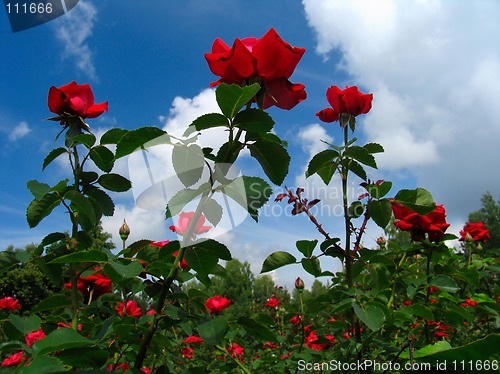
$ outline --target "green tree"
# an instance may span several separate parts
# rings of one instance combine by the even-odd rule
[[[258,276],[255,280],[253,292],[254,296],[254,302],[258,305],[262,305],[266,303],[268,299],[273,293],[275,290],[275,284],[271,276],[267,274]]]
[[[477,222],[481,221],[485,224],[486,228],[490,230],[490,235],[491,239],[487,240],[482,246],[485,251],[492,249],[500,249],[500,201],[495,201],[495,200],[490,192],[486,192],[481,199],[482,207],[478,210],[470,213],[468,217],[468,222]]]

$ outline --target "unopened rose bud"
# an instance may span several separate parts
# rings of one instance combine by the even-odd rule
[[[376,238],[376,243],[381,247],[385,247],[386,241],[386,240],[383,236]]]
[[[304,284],[303,280],[299,277],[298,276],[295,282],[295,288],[300,291],[301,293],[304,288]]]
[[[124,218],[124,221],[122,225],[119,230],[119,234],[121,239],[125,241],[127,239],[130,234],[130,229],[125,220]]]
[[[465,236],[465,241],[470,242],[474,241],[473,237],[472,236],[468,231]]]

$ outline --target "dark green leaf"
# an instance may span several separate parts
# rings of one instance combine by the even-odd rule
[[[155,145],[169,143],[170,141],[170,136],[166,132],[159,128],[155,127],[142,127],[135,130],[129,131],[123,135],[123,137],[118,141],[115,156],[116,159],[126,156],[142,148],[143,147]]]
[[[279,251],[273,253],[267,257],[263,264],[262,268],[261,273],[265,273],[276,269],[289,264],[293,264],[297,261],[295,257],[289,253],[283,251]]]
[[[68,153],[67,149],[60,147],[52,150],[46,157],[43,162],[42,169],[43,170],[54,160],[61,155],[66,153],[67,154]]]
[[[185,187],[189,187],[195,184],[202,176],[204,165],[204,156],[201,147],[196,144],[190,144],[189,146],[179,145],[174,146],[172,154],[172,161],[174,169],[179,180],[183,183]]]
[[[388,181],[384,181],[378,185],[374,184],[372,184],[365,186],[365,188],[371,196],[377,199],[381,198],[387,194],[390,190],[392,187],[392,182]]]
[[[92,134],[82,134],[74,136],[69,140],[73,143],[68,148],[72,147],[76,144],[82,144],[86,146],[89,149],[94,145],[96,141],[96,137]]]
[[[169,201],[167,205],[166,212],[166,219],[170,218],[178,214],[183,210],[184,206],[205,192],[209,191],[211,187],[208,182],[201,185],[196,189],[185,189],[181,190],[174,195]]]
[[[251,154],[260,164],[266,174],[273,183],[280,186],[281,184],[288,173],[290,160],[290,156],[284,147],[277,143],[263,140],[259,140],[248,146]]]
[[[457,292],[460,288],[457,285],[455,281],[451,278],[445,275],[436,275],[430,280],[429,285],[439,288],[442,291],[453,293]]]
[[[117,144],[120,140],[129,130],[122,129],[118,128],[112,128],[103,134],[100,140],[100,144],[102,145],[109,144]]]
[[[34,228],[47,216],[51,213],[53,209],[59,205],[61,201],[57,195],[51,193],[44,195],[40,200],[33,200],[29,205],[27,209],[27,213],[26,217],[30,228]]]
[[[369,153],[365,148],[357,146],[353,146],[348,148],[347,149],[344,155],[350,159],[354,159],[363,164],[369,166],[373,168],[377,168],[376,162],[375,159],[372,154]]]
[[[234,118],[241,108],[251,101],[260,89],[260,85],[255,83],[249,86],[241,87],[235,84],[230,85],[222,83],[216,88],[216,100],[223,114],[228,118]]]
[[[35,198],[37,200],[38,200],[42,199],[45,195],[51,191],[51,189],[49,185],[44,183],[39,182],[35,180],[31,180],[27,182],[27,187]]]
[[[255,320],[251,318],[245,317],[240,317],[236,322],[243,327],[249,334],[264,341],[275,343],[279,342],[278,341],[276,335],[267,327],[263,325]]]
[[[226,333],[227,329],[227,319],[224,317],[219,317],[203,322],[198,325],[198,331],[201,337],[206,344],[213,345],[219,344]]]
[[[81,172],[80,174],[80,178],[82,185],[88,185],[96,181],[99,177],[99,176],[96,172],[92,171],[87,171],[85,172]]]
[[[312,254],[316,246],[317,246],[318,240],[300,240],[296,242],[296,246],[299,251],[306,257],[311,257]]]
[[[80,348],[66,349],[65,351],[57,353],[57,358],[67,365],[77,368],[98,368],[103,367],[108,358],[108,352],[98,347],[86,347],[84,348]],[[88,371],[80,370],[79,373],[84,374],[97,374],[99,373],[104,374],[104,371],[96,372],[98,371]]]
[[[354,218],[354,219],[360,217],[364,212],[364,205],[358,200],[356,200],[352,202],[348,209],[349,217]]]
[[[77,212],[86,216],[94,227],[97,223],[95,213],[91,203],[88,199],[76,190],[70,190],[65,193],[64,198],[72,202],[71,206],[73,210]]]
[[[353,302],[352,305],[355,312],[358,317],[363,322],[373,331],[377,331],[383,326],[385,319],[385,315],[382,309],[376,306],[372,305],[367,305],[364,309],[359,306],[356,302]]]
[[[355,174],[362,179],[366,181],[367,179],[366,171],[364,169],[361,164],[351,159],[352,160],[344,160],[346,163],[347,161],[348,169],[351,171]]]
[[[240,112],[235,116],[234,121],[235,126],[243,130],[248,131],[259,133],[266,133],[272,130],[275,123],[271,116],[266,112],[259,109],[251,108]]]
[[[44,338],[35,342],[32,347],[35,356],[39,356],[49,354],[58,351],[64,350],[69,348],[73,348],[94,345],[93,341],[78,334],[75,330],[68,328],[63,328],[52,331]]]
[[[9,316],[9,320],[15,328],[25,335],[31,332],[35,331],[39,329],[41,325],[41,319],[37,316],[30,316],[25,319],[15,314],[11,313]]]
[[[108,149],[107,147],[103,146],[97,146],[90,151],[90,157],[97,167],[101,170],[105,172],[110,172],[114,165],[114,156],[113,152]]]
[[[436,206],[434,205],[434,201],[431,194],[426,190],[422,188],[417,188],[413,190],[404,189],[399,191],[394,198],[398,202],[421,215],[425,215],[435,210]]]
[[[369,143],[362,146],[371,154],[376,153],[380,153],[384,152],[384,147],[377,143]]]
[[[97,187],[93,186],[86,186],[84,191],[88,196],[91,201],[98,204],[101,210],[103,215],[108,216],[113,216],[115,207],[113,201],[109,195],[105,192]]]
[[[213,253],[214,252],[204,250],[201,246],[197,245],[194,247],[187,248],[185,253],[184,258],[190,267],[198,273],[204,275],[208,275],[218,262],[218,256]]]
[[[432,312],[427,306],[420,304],[414,304],[409,307],[411,310],[413,315],[416,316],[421,317],[429,321],[435,321],[434,316]]]
[[[258,211],[268,200],[272,193],[272,189],[268,183],[261,178],[255,177],[242,176],[234,179],[230,184],[222,186],[218,190],[225,194],[235,201],[248,211],[251,217],[256,221],[258,221]]]
[[[303,258],[301,261],[302,266],[306,272],[307,271],[310,274],[316,277],[320,276],[322,272],[319,259],[317,257],[314,257],[310,258]]]
[[[337,164],[333,163],[330,163],[325,166],[317,171],[317,173],[327,186],[330,182],[334,174],[337,169]]]
[[[71,300],[68,296],[60,294],[56,294],[47,298],[42,301],[34,308],[32,310],[33,313],[37,313],[43,311],[51,310],[56,309],[67,307],[71,305]]]
[[[207,200],[203,207],[203,213],[206,218],[209,222],[215,226],[217,226],[220,221],[221,221],[223,213],[223,209],[219,203],[213,199],[208,199],[210,200]]]
[[[308,165],[306,172],[306,177],[309,177],[325,167],[329,168],[335,160],[339,157],[339,153],[336,151],[331,149],[327,149],[316,154],[311,160]],[[325,180],[325,184],[329,184],[329,179],[327,183]]]
[[[99,177],[98,182],[102,187],[108,190],[116,192],[123,192],[128,191],[131,187],[131,182],[126,178],[118,174],[111,173],[109,174],[104,174]]]
[[[219,113],[210,113],[201,116],[195,119],[187,129],[184,134],[184,136],[188,136],[193,133],[193,132],[215,127],[229,127],[229,122],[227,118],[223,115]]]
[[[196,247],[208,253],[211,253],[221,260],[230,261],[232,258],[231,254],[228,248],[224,244],[212,239],[204,240],[199,242],[195,244]]]
[[[114,271],[124,278],[127,279],[133,278],[140,274],[144,269],[140,262],[136,261],[133,261],[127,264],[124,264],[118,261],[110,261],[110,264]]]
[[[143,239],[135,242],[128,246],[123,252],[125,257],[132,257],[138,253],[139,251],[148,246],[152,243],[152,241]]]
[[[44,247],[51,244],[55,243],[62,240],[65,240],[68,236],[67,234],[59,232],[55,232],[49,234],[41,240],[40,246]]]
[[[21,369],[20,374],[50,374],[63,372],[67,372],[69,369],[64,366],[64,365],[58,358],[50,356],[39,356],[30,362],[28,366],[25,366]]]
[[[380,227],[385,229],[389,223],[391,219],[392,215],[392,209],[390,201],[386,199],[379,200],[372,200],[369,204],[368,209],[370,216],[376,224]]]
[[[87,251],[84,251],[72,253],[58,257],[48,263],[53,264],[62,263],[60,264],[68,263],[91,262],[106,262],[108,259],[107,255],[103,252],[99,250],[91,250]]]

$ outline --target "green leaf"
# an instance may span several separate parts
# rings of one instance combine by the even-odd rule
[[[435,210],[436,206],[434,205],[434,201],[431,194],[426,190],[422,188],[417,188],[413,190],[404,189],[399,191],[393,199],[421,215],[425,215]]]
[[[306,172],[306,177],[310,177],[312,175],[316,173],[321,169],[325,168],[330,168],[335,159],[339,158],[339,154],[336,150],[328,149],[316,154],[311,160],[308,165]],[[327,183],[325,180],[325,184],[328,184],[330,180],[329,179]]]
[[[306,272],[307,271],[310,274],[316,277],[320,276],[322,272],[319,259],[317,257],[314,257],[310,258],[303,258],[301,261],[302,266]]]
[[[212,239],[204,240],[194,244],[198,248],[208,253],[211,253],[221,260],[230,261],[232,258],[231,254],[228,248],[224,244]]]
[[[114,156],[113,152],[106,147],[101,145],[94,148],[90,151],[90,157],[97,167],[101,170],[105,172],[110,172],[114,165]]]
[[[41,319],[37,316],[30,316],[25,319],[15,314],[11,313],[9,316],[9,320],[15,328],[25,335],[31,332],[38,330],[41,326]]]
[[[216,100],[223,114],[228,118],[234,118],[241,108],[251,101],[260,89],[260,85],[256,83],[249,86],[241,87],[235,84],[230,85],[222,83],[216,88]]]
[[[185,189],[181,190],[174,195],[169,201],[167,205],[166,212],[166,219],[170,218],[180,213],[183,209],[185,205],[192,201],[197,197],[211,189],[210,183],[207,182],[201,185],[196,189]]]
[[[68,153],[67,149],[63,148],[64,147],[60,147],[52,150],[46,157],[43,162],[42,169],[43,170],[54,160],[61,155],[66,153],[67,154]]]
[[[115,208],[113,201],[109,195],[105,192],[99,188],[94,186],[86,186],[83,193],[87,194],[89,199],[95,203],[97,203],[102,212],[102,214],[109,217],[113,216]]]
[[[427,306],[420,304],[415,304],[408,307],[412,312],[413,315],[416,316],[421,317],[429,321],[433,321],[435,320],[434,316],[432,312]]]
[[[437,275],[432,278],[429,283],[430,286],[438,287],[441,291],[449,292],[450,293],[454,293],[458,291],[460,289],[456,283],[453,279],[445,275]]]
[[[34,359],[29,365],[22,368],[19,374],[50,374],[55,373],[66,372],[70,369],[64,366],[64,365],[58,358],[49,356],[39,356]]]
[[[104,174],[100,176],[97,182],[104,188],[111,191],[118,192],[123,192],[128,191],[131,187],[131,182],[126,178],[118,174],[110,173],[108,174]]]
[[[144,269],[140,262],[136,261],[133,261],[128,264],[124,264],[118,261],[111,261],[109,262],[113,270],[117,273],[122,277],[128,279],[133,278],[140,274]]]
[[[174,146],[172,154],[172,161],[174,169],[179,180],[183,183],[185,187],[189,187],[195,184],[202,176],[204,165],[204,156],[201,147],[196,144],[190,144],[189,146],[179,145]]]
[[[88,199],[79,192],[75,190],[69,190],[64,194],[64,198],[72,202],[71,206],[73,210],[81,214],[84,214],[90,221],[92,226],[95,226],[97,223],[95,213],[91,203]]]
[[[89,346],[95,343],[91,340],[86,338],[78,334],[75,330],[68,328],[62,328],[53,331],[44,338],[35,342],[32,347],[35,356],[40,356],[63,350],[70,348]]]
[[[204,250],[201,246],[197,245],[196,246],[187,248],[185,253],[184,258],[190,267],[198,273],[202,275],[208,275],[212,270],[218,262],[218,256],[212,252]]]
[[[188,136],[193,133],[193,132],[215,127],[229,127],[229,122],[227,118],[223,115],[219,113],[209,113],[201,116],[195,119],[187,129],[183,135],[184,136]]]
[[[367,305],[363,310],[356,302],[352,302],[352,306],[356,314],[360,320],[366,324],[370,329],[374,331],[378,331],[383,325],[385,320],[385,315],[382,309],[376,306],[372,305]]]
[[[144,248],[148,247],[152,242],[151,240],[147,240],[143,239],[135,242],[130,245],[124,250],[123,251],[124,256],[127,257],[132,257],[135,255]]]
[[[284,147],[277,143],[264,140],[259,140],[254,143],[247,146],[249,149],[251,154],[260,164],[266,174],[273,183],[280,186],[288,173],[290,161],[290,156]]]
[[[363,146],[370,154],[376,153],[380,153],[384,152],[384,147],[377,143],[368,143]]]
[[[98,368],[104,366],[108,358],[108,352],[98,347],[86,347],[84,348],[80,348],[66,349],[65,351],[57,353],[57,358],[62,361],[66,365],[71,366],[75,368]],[[82,374],[97,374],[99,373],[104,374],[104,372],[90,371],[85,371],[83,370],[79,372]]]
[[[242,176],[236,178],[229,184],[218,188],[219,191],[225,194],[235,201],[248,211],[251,217],[257,222],[258,220],[258,211],[269,199],[272,193],[272,189],[268,183],[261,178],[255,177]]]
[[[343,161],[348,163],[347,164],[348,169],[362,179],[366,181],[367,179],[366,171],[364,169],[361,164],[351,159],[352,160],[347,159]]]
[[[318,240],[300,240],[296,242],[296,246],[299,251],[306,257],[311,257],[312,254],[316,246],[317,246]]]
[[[417,358],[430,355],[449,350],[453,347],[445,340],[441,340],[433,344],[426,345],[413,353],[413,358]],[[409,358],[409,353],[405,352],[400,356],[403,358]],[[457,360],[457,357],[463,358],[460,356],[454,356],[453,359]],[[450,359],[450,363],[452,362]]]
[[[348,209],[349,217],[354,219],[360,217],[364,212],[364,206],[362,202],[358,200],[356,200],[352,202]]]
[[[71,305],[71,301],[69,297],[65,295],[60,294],[56,294],[47,298],[43,300],[34,308],[32,310],[33,313],[37,313],[43,311],[51,310],[56,309],[67,307]]]
[[[373,200],[369,203],[368,210],[370,216],[377,225],[382,228],[385,229],[389,223],[391,219],[392,215],[392,207],[390,201],[386,199],[379,200]]]
[[[118,141],[115,156],[116,159],[126,156],[140,149],[149,143],[149,146],[168,143],[170,142],[170,136],[166,132],[159,128],[155,127],[142,127],[135,130],[129,131],[123,135],[123,137]]]
[[[45,195],[49,193],[51,190],[50,186],[47,184],[39,182],[35,180],[29,180],[27,183],[27,187],[30,191],[36,200],[40,200],[45,197]]]
[[[47,216],[51,213],[54,208],[58,206],[61,202],[60,198],[56,194],[51,193],[44,195],[41,199],[37,200],[36,199],[31,202],[28,207],[26,217],[30,228],[34,228]]]
[[[81,172],[80,175],[81,184],[84,185],[89,185],[94,182],[99,178],[99,176],[96,172],[92,171],[84,171],[86,172]]]
[[[337,164],[335,163],[330,163],[325,166],[317,171],[317,173],[327,186],[330,182],[334,174],[337,169]]]
[[[48,263],[52,264],[57,264],[87,262],[106,262],[108,259],[107,255],[103,252],[99,250],[91,250],[87,251],[76,252],[72,253],[58,257]]]
[[[218,317],[198,324],[198,331],[201,337],[206,344],[213,345],[219,344],[223,338],[226,333],[227,329],[227,319],[224,317]]]
[[[263,325],[255,320],[251,318],[245,317],[240,317],[236,322],[243,327],[249,334],[263,341],[273,342],[274,343],[278,343],[278,340],[275,334],[267,327]]]
[[[345,151],[344,155],[350,159],[354,159],[363,164],[371,167],[376,169],[377,165],[374,156],[368,152],[365,148],[357,146],[351,146]]]
[[[96,137],[92,134],[82,134],[71,137],[71,139],[67,139],[71,142],[71,144],[68,148],[72,147],[76,144],[82,144],[86,146],[89,149],[94,145],[96,141]]]
[[[204,215],[209,222],[215,226],[221,221],[223,213],[223,209],[221,205],[211,198],[212,199],[207,200],[203,207],[203,211],[202,211]]]
[[[238,127],[240,129],[257,133],[266,133],[272,130],[275,123],[271,116],[266,112],[260,109],[252,108],[240,112],[234,117],[234,121],[235,127]]]
[[[260,274],[265,273],[276,269],[289,264],[293,264],[297,262],[296,258],[294,256],[287,252],[282,251],[278,251],[273,253],[267,257],[263,264],[262,269]]]
[[[384,181],[378,185],[374,184],[370,184],[365,186],[365,188],[371,196],[377,199],[379,199],[386,195],[390,190],[392,187],[392,182],[388,181]]]
[[[118,128],[112,128],[104,133],[101,138],[100,140],[100,144],[102,145],[109,144],[117,144],[120,140],[129,130],[122,129]]]

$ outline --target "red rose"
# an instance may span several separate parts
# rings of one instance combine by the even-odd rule
[[[311,331],[306,338],[306,346],[314,350],[320,351],[328,347],[329,345],[325,343],[314,343],[318,340],[318,336],[316,335],[316,331]],[[336,341],[334,337],[330,335],[324,337],[327,339],[332,343]]]
[[[464,303],[461,303],[460,306],[465,307],[469,306],[471,307],[475,307],[477,305],[477,301],[473,300],[472,300],[469,298],[467,298]]]
[[[44,338],[46,336],[42,329],[40,328],[41,329],[28,333],[25,337],[25,339],[27,346],[31,346],[37,341]]]
[[[294,325],[298,325],[301,323],[302,317],[300,315],[296,315],[290,319],[289,322]]]
[[[68,84],[57,88],[53,86],[49,88],[48,99],[48,104],[50,111],[59,115],[69,114],[78,116],[84,118],[94,118],[100,116],[104,111],[108,112],[108,103],[104,102],[99,104],[94,104],[94,96],[89,84],[79,85],[73,81]]]
[[[137,317],[137,318],[142,316],[142,313],[136,302],[132,300],[128,300],[125,306],[125,314],[129,316]],[[118,302],[118,306],[115,308],[120,316],[121,314],[122,316],[124,309],[124,303],[122,302]]]
[[[227,350],[233,357],[236,356],[237,358],[241,360],[244,353],[244,348],[240,346],[236,343],[232,343],[232,345],[227,348]]]
[[[269,298],[266,304],[267,307],[277,307],[281,302],[277,299],[274,297],[270,297],[272,298]]]
[[[87,303],[98,298],[104,294],[113,292],[111,287],[113,282],[105,275],[100,273],[96,273],[91,275],[77,280],[77,287],[79,291],[83,294],[85,302]],[[71,282],[64,284],[67,289],[71,290]]]
[[[202,338],[192,335],[190,336],[189,336],[183,340],[183,343],[193,343],[202,344],[204,343]]]
[[[355,116],[368,113],[372,106],[373,94],[364,94],[360,92],[357,86],[347,87],[343,90],[336,86],[330,86],[327,91],[326,96],[331,108],[326,108],[316,113],[316,115],[324,122],[333,122],[339,120],[340,114],[345,113]]]
[[[486,228],[483,222],[468,222],[460,232],[461,238],[458,240],[462,241],[466,240],[468,234],[473,241],[480,241],[484,242],[488,239],[490,239],[490,230],[486,229]]]
[[[153,247],[161,248],[170,242],[169,240],[164,240],[166,241],[154,242],[150,243],[150,246],[155,246]]]
[[[236,39],[231,49],[218,37],[213,44],[211,53],[204,53],[211,72],[221,77],[218,81],[211,83],[211,87],[221,83],[244,85],[259,82],[265,94],[263,102],[258,105],[264,109],[274,105],[283,109],[290,109],[306,98],[305,86],[301,84],[293,84],[288,79],[292,74],[306,49],[292,46],[283,40],[272,27],[261,39],[254,38]]]
[[[424,240],[425,234],[426,232],[430,241],[439,241],[443,236],[445,231],[450,225],[446,221],[446,214],[443,205],[438,205],[435,210],[423,216],[397,202],[392,201],[392,208],[395,218],[394,224],[399,230],[411,232],[411,238],[416,241]]]
[[[191,347],[184,347],[186,348],[182,348],[182,356],[188,358],[190,361],[193,358],[194,354],[194,349]]]
[[[15,311],[21,308],[21,307],[19,304],[18,300],[11,297],[5,297],[1,299],[0,300],[0,309],[8,309],[12,311],[13,312],[17,312]]]
[[[2,361],[1,366],[4,367],[17,366],[23,361],[27,359],[27,357],[25,356],[23,351],[21,351],[7,357]]]
[[[208,298],[205,304],[211,315],[212,314],[217,313],[231,306],[231,301],[228,299],[224,297],[218,296],[213,296],[215,297]]]
[[[129,370],[129,366],[128,363],[123,363],[116,365],[114,372],[122,370],[120,371],[123,373],[127,372]],[[113,371],[113,364],[108,364],[106,368],[107,371],[109,372]]]
[[[175,232],[180,235],[184,235],[187,231],[194,217],[195,212],[191,211],[192,212],[181,212],[177,222],[177,226],[171,226],[169,227],[171,231]],[[206,218],[202,213],[198,219],[195,225],[193,234],[200,234],[205,233],[211,229],[211,226],[204,226]]]

